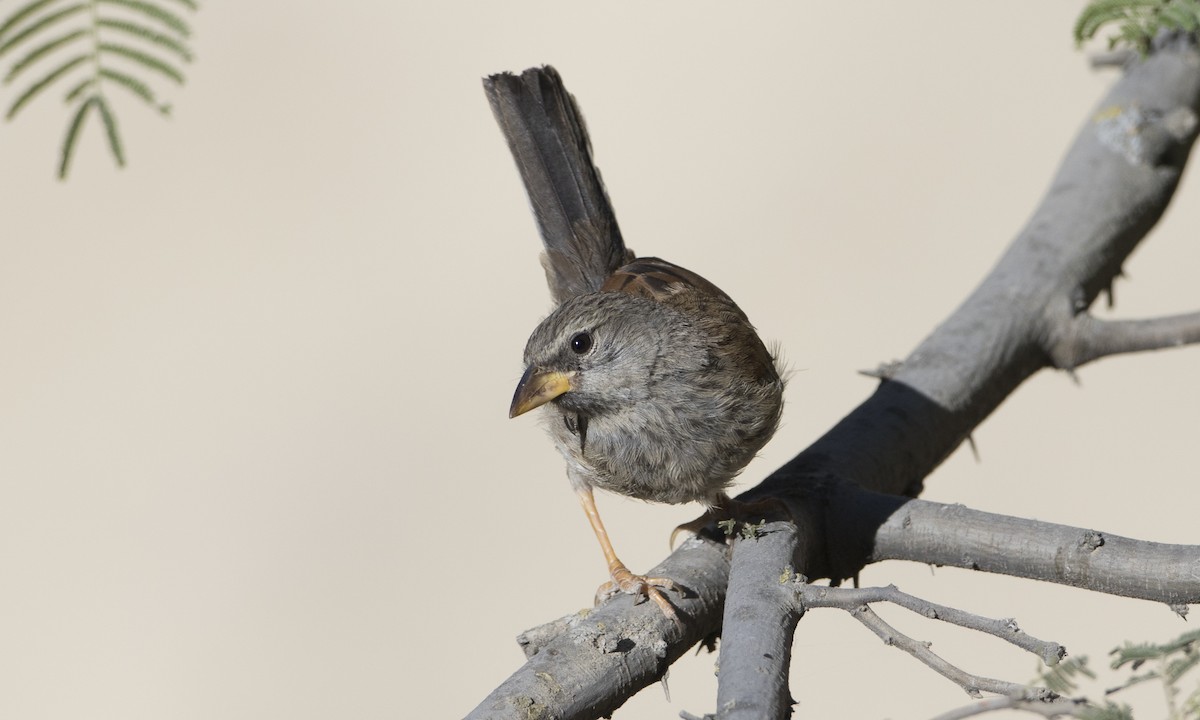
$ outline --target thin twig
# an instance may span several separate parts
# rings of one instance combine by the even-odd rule
[[[1032,700],[1054,699],[1055,694],[1045,688],[1032,687],[968,673],[948,662],[930,650],[928,643],[918,641],[898,631],[880,618],[868,605],[862,605],[850,614],[868,627],[888,645],[900,648],[943,676],[962,687],[971,697],[980,697],[980,691]]]
[[[1125,48],[1111,51],[1096,53],[1089,58],[1089,62],[1092,68],[1096,69],[1110,67],[1115,67],[1119,68],[1127,66],[1131,62],[1135,61],[1140,58],[1140,54],[1135,50]]]
[[[1012,618],[996,619],[988,618],[958,609],[933,603],[900,591],[894,586],[863,588],[844,588],[811,585],[805,583],[795,585],[796,601],[804,607],[835,607],[852,612],[860,606],[881,602],[891,603],[928,618],[942,621],[995,636],[1039,657],[1048,665],[1056,665],[1066,654],[1065,648],[1056,642],[1042,641],[1023,632]]]
[[[1067,717],[1083,717],[1088,706],[1081,701],[1064,698],[1048,701],[1030,701],[1007,696],[999,696],[978,701],[962,707],[951,710],[937,716],[931,720],[959,720],[995,711],[1009,709],[1028,712],[1048,718]]]

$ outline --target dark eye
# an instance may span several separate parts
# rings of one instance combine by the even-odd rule
[[[570,345],[573,352],[581,355],[587,353],[591,348],[593,344],[592,336],[586,330],[575,335],[571,338]]]

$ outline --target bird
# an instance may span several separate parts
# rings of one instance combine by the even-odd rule
[[[595,504],[595,488],[646,501],[675,504],[699,502],[711,510],[731,507],[726,488],[775,433],[783,407],[784,373],[746,315],[726,293],[698,274],[658,257],[639,257],[625,247],[603,186],[591,160],[590,143],[581,115],[554,68],[543,66],[517,76],[505,73],[487,78],[484,85],[528,189],[546,248],[542,259],[556,307],[530,334],[523,353],[524,370],[509,406],[510,419],[540,408],[548,434],[566,463],[566,474],[601,547],[611,578],[597,590],[596,603],[621,593],[652,601],[678,625],[678,616],[664,592],[684,592],[683,586],[670,579],[635,574],[618,558]]]

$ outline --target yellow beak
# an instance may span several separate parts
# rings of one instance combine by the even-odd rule
[[[542,405],[571,390],[571,380],[575,374],[541,369],[531,365],[524,373],[515,391],[509,414],[510,418],[518,416]]]

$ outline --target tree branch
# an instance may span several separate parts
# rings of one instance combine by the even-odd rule
[[[894,586],[871,588],[844,588],[813,585],[801,581],[793,583],[794,600],[801,609],[823,607],[831,607],[853,612],[868,604],[886,602],[899,606],[924,617],[949,623],[968,629],[992,635],[1037,656],[1047,665],[1055,665],[1065,656],[1066,650],[1059,643],[1040,640],[1024,633],[1012,618],[998,619],[988,618],[946,606],[933,603],[900,591]]]
[[[725,543],[694,537],[684,542],[668,559],[651,570],[655,576],[689,578],[691,594],[682,598],[672,595],[672,602],[686,627],[681,630],[652,603],[644,602],[635,606],[631,595],[620,595],[592,611],[573,615],[537,629],[538,645],[526,644],[527,663],[497,688],[467,717],[474,718],[596,718],[607,716],[636,691],[659,680],[673,661],[719,626],[729,568]]]
[[[1070,370],[1106,356],[1176,347],[1200,342],[1200,312],[1149,319],[1108,321],[1099,319],[1086,312],[1074,317],[1048,350],[1055,367]]]
[[[931,651],[929,644],[917,641],[898,631],[880,618],[868,605],[862,605],[851,614],[875,633],[886,645],[898,647],[916,658],[939,674],[960,686],[972,697],[980,697],[981,691],[1028,700],[1053,699],[1053,693],[1043,688],[1036,688],[968,673],[953,665]]]
[[[1085,703],[1075,700],[1062,698],[1049,702],[1024,700],[1016,697],[1000,696],[980,701],[936,716],[933,720],[961,720],[990,712],[1007,709],[1023,711],[1049,718],[1066,717],[1084,717],[1084,712],[1090,709]]]
[[[725,720],[788,717],[793,702],[788,689],[788,676],[794,630],[803,610],[781,591],[781,571],[795,554],[799,541],[796,526],[790,522],[773,522],[756,529],[751,538],[740,538],[735,541],[731,574],[726,600],[720,649],[716,717]]]
[[[1156,601],[1179,607],[1200,602],[1200,546],[1167,544],[1131,539],[1103,532],[973,510],[959,505],[946,505],[920,500],[907,500],[878,529],[869,562],[894,559],[953,566],[1057,583],[1120,596]]]

